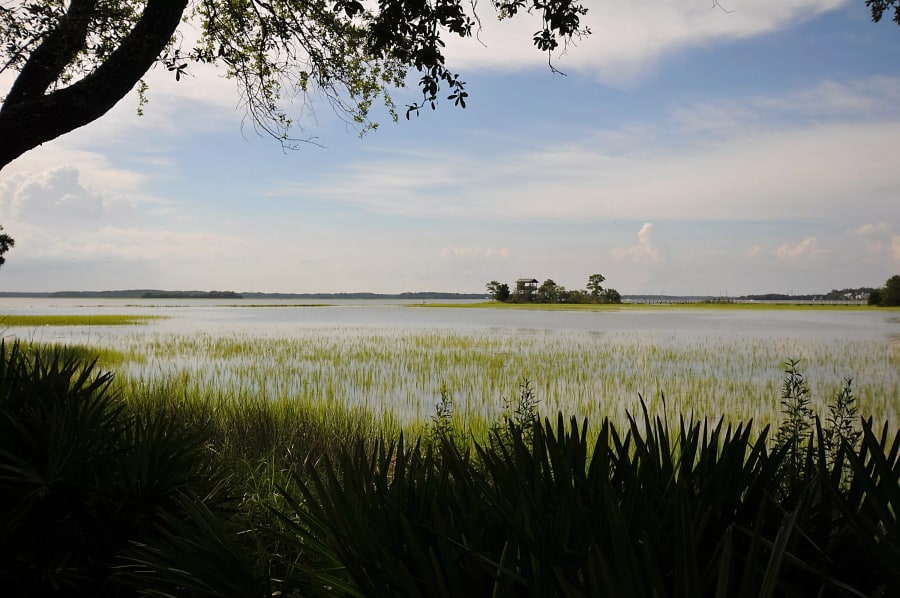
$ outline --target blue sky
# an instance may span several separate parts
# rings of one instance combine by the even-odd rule
[[[654,293],[680,294],[815,293],[838,288],[880,285],[900,269],[900,28],[890,22],[873,25],[863,0],[721,0],[730,13],[712,6],[710,0],[588,1],[590,36],[553,61],[566,75],[553,74],[530,41],[535,21],[496,22],[485,12],[481,42],[453,42],[448,48],[448,64],[466,80],[471,99],[465,111],[449,105],[394,124],[385,115],[379,130],[361,138],[320,102],[302,126],[319,143],[288,152],[244,123],[234,85],[215,71],[198,71],[178,84],[164,72],[150,73],[150,101],[143,117],[136,116],[137,98],[130,95],[105,118],[27,154],[0,172],[0,223],[17,241],[0,273],[0,291],[33,291],[147,288],[289,292],[481,291],[490,279],[510,282],[521,276],[552,279],[568,288],[584,288],[589,275],[598,271],[623,294]],[[417,98],[415,88],[392,92],[399,105]]]

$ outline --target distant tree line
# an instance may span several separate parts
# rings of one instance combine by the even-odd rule
[[[200,291],[149,291],[142,294],[140,298],[153,299],[241,299],[242,295],[233,291],[217,291],[213,290],[208,292]]]
[[[602,283],[606,280],[602,274],[593,274],[589,276],[586,290],[568,290],[551,279],[547,279],[539,285],[536,279],[521,278],[517,280],[513,289],[507,284],[493,280],[486,285],[490,298],[495,301],[511,303],[560,304],[617,304],[622,302],[620,293],[612,288],[603,288]]]
[[[791,301],[856,301],[865,300],[877,289],[869,287],[860,287],[856,288],[834,289],[827,293],[807,294],[791,294],[775,293],[744,295],[735,298],[739,300],[772,301],[778,301],[782,300]]]
[[[874,290],[869,294],[868,305],[887,306],[900,306],[900,275],[894,275],[887,280],[883,288]]]
[[[849,300],[863,300],[868,298],[877,289],[869,287],[861,287],[857,288],[852,288],[837,290],[833,290],[823,296],[822,299],[830,301]]]
[[[283,293],[212,291],[214,293],[235,293],[225,296],[217,297],[203,291],[172,291],[153,289],[133,289],[129,290],[95,291],[20,292],[14,291],[0,291],[0,297],[40,297],[63,298],[227,298],[260,299],[299,299],[303,300],[316,299],[343,300],[390,300],[394,299],[409,300],[462,300],[483,299],[484,293],[422,292],[406,292],[389,294],[365,292],[323,293]]]

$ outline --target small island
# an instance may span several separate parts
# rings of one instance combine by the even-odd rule
[[[33,297],[72,298],[83,299],[87,298],[106,299],[242,299],[243,294],[232,291],[223,291],[175,290],[171,291],[154,289],[133,289],[129,290],[83,291],[60,291],[45,293],[17,292],[10,292],[0,293],[4,297]]]
[[[509,285],[493,280],[485,285],[492,300],[508,303],[555,304],[618,304],[623,302],[620,293],[612,288],[603,288],[602,283],[607,279],[601,274],[591,274],[588,279],[586,290],[568,290],[551,279],[546,280],[540,284],[536,278],[518,278],[515,283],[515,289],[511,291]]]
[[[140,298],[147,299],[241,299],[242,295],[233,291],[214,291],[148,291],[142,294]]]

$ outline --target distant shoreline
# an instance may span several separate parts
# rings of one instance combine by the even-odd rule
[[[453,304],[449,303],[432,303],[414,304],[410,307],[423,308],[491,309],[547,311],[585,311],[608,312],[627,310],[696,310],[700,309],[715,310],[860,310],[882,311],[899,309],[867,305],[861,302],[850,302],[824,301],[820,302],[804,301],[734,301],[729,303],[696,301],[626,301],[619,304],[559,304],[488,302],[478,302]]]
[[[54,292],[0,291],[0,298],[53,298],[96,299],[212,299],[245,300],[285,299],[290,300],[396,300],[419,301],[445,301],[460,300],[489,302],[485,293],[421,292],[406,292],[394,294],[365,292],[318,293],[281,293],[185,290],[132,289],[105,291],[58,291]],[[861,305],[866,303],[861,300],[835,300],[822,295],[792,295],[769,294],[732,297],[720,297],[696,295],[621,295],[625,304],[669,305],[676,304],[711,305],[759,304],[803,305]]]
[[[102,298],[147,299],[285,299],[378,300],[484,300],[487,296],[483,293],[414,292],[407,292],[396,294],[383,294],[367,292],[349,293],[273,293],[222,291],[170,291],[155,289],[133,289],[131,290],[97,291],[16,292],[12,291],[0,291],[0,298],[87,298],[98,299]]]

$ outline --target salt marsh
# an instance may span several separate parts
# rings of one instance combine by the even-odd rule
[[[364,410],[405,426],[429,420],[443,386],[451,393],[459,424],[477,427],[501,413],[504,399],[514,397],[524,376],[530,379],[544,414],[560,411],[597,421],[604,415],[621,422],[627,410],[636,410],[641,394],[653,410],[665,411],[777,424],[783,361],[798,358],[820,409],[838,392],[844,378],[850,377],[864,415],[900,423],[900,312],[876,310],[742,310],[627,307],[596,312],[434,308],[422,309],[390,302],[347,302],[326,306],[274,301],[248,306],[223,301],[0,300],[0,313],[14,315],[138,315],[158,317],[123,326],[6,326],[3,335],[38,342],[83,345],[96,348],[104,365],[116,372],[123,383],[137,387],[165,378],[183,393],[293,401]]]

